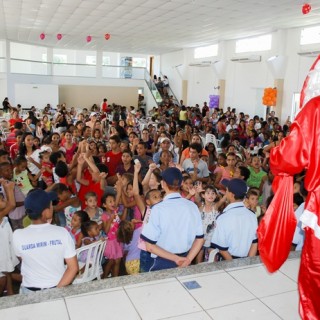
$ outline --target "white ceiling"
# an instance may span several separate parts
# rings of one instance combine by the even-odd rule
[[[320,24],[320,0],[309,0],[313,10],[308,14],[304,16],[301,11],[304,0],[0,0],[0,38],[25,43],[73,49],[99,50],[121,52],[159,54],[184,48],[201,46],[225,40],[238,38],[265,33],[279,29]],[[106,41],[103,36],[108,32],[111,36],[110,40]],[[46,38],[41,41],[39,36],[42,32],[46,34]],[[60,32],[63,37],[59,42],[55,36]],[[87,44],[86,39],[88,35],[92,35],[92,41]]]

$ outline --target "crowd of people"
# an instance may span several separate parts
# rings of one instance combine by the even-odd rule
[[[290,133],[291,121],[281,124],[273,111],[264,119],[231,109],[210,109],[208,105],[189,107],[171,104],[169,96],[161,106],[153,108],[146,117],[144,111],[108,103],[105,98],[100,106],[94,105],[91,110],[70,108],[63,104],[53,111],[49,104],[41,111],[32,108],[22,120],[18,109],[5,102],[8,115],[1,123],[2,137],[0,148],[0,225],[0,237],[3,248],[0,253],[0,293],[13,294],[12,280],[22,282],[21,293],[68,285],[79,271],[75,249],[101,240],[106,241],[103,263],[103,278],[175,267],[182,267],[207,261],[212,250],[217,249],[216,260],[229,260],[258,254],[256,229],[273,196],[272,189],[273,174],[269,169],[269,151]],[[304,172],[295,176],[293,201],[298,217],[302,212],[307,194],[304,185]],[[293,251],[301,249],[304,239],[303,229],[298,225],[292,244]],[[47,258],[52,251],[56,261]]]

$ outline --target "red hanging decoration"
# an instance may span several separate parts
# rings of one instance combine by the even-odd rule
[[[57,34],[57,40],[61,40],[62,38],[62,34],[58,33],[60,34]]]
[[[91,42],[92,38],[90,35],[86,37],[86,40],[88,43]]]
[[[105,36],[105,40],[109,40],[111,36],[109,35],[111,34],[106,33]]]
[[[302,12],[304,15],[309,13],[311,10],[311,5],[307,3],[306,3],[304,4],[303,4],[302,8]]]
[[[45,39],[45,34],[43,33],[40,34],[40,39],[43,40]]]

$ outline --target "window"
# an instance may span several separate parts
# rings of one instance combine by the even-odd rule
[[[196,48],[194,51],[194,58],[197,59],[210,57],[217,56],[218,54],[218,44],[214,44],[216,45],[212,45],[203,47]]]
[[[6,56],[6,42],[2,40],[0,40],[0,58],[5,58]]]
[[[43,55],[47,53],[47,48],[45,47],[30,45],[20,43],[10,42],[10,57],[13,59],[30,60],[37,61],[41,61],[42,63]]]
[[[236,53],[252,52],[261,51],[266,51],[271,49],[271,47],[272,37],[271,34],[267,35],[257,37],[249,38],[238,40],[236,42],[236,50],[235,48]]]
[[[67,55],[59,54],[53,54],[53,63],[67,63]]]
[[[102,63],[105,67],[107,65],[111,65],[111,61],[110,56],[103,56],[102,61]]]
[[[134,58],[133,56],[132,61],[132,66],[135,67],[141,67],[145,68],[146,66],[146,59],[144,58]]]
[[[320,26],[314,26],[316,27],[305,28],[301,30],[300,43],[302,45],[312,44],[316,43],[320,43]]]
[[[91,65],[96,65],[96,56],[86,56],[86,64]]]

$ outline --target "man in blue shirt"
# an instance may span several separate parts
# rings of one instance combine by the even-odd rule
[[[204,242],[203,237],[204,237],[201,219],[198,208],[194,203],[181,197],[179,191],[182,181],[182,174],[177,168],[171,167],[163,171],[161,184],[166,194],[163,201],[152,207],[149,221],[145,226],[140,237],[146,242],[146,249],[155,257],[154,264],[149,271],[159,270],[177,267],[184,267],[188,266],[199,252]]]
[[[220,254],[224,260],[231,260],[235,258],[248,257],[256,256],[257,250],[257,237],[256,232],[258,224],[255,214],[244,206],[243,199],[245,197],[247,190],[247,185],[242,179],[235,179],[227,180],[222,180],[222,184],[227,188],[226,195],[229,204],[218,218],[216,222],[216,227],[213,233],[211,243],[211,247],[218,249]]]

